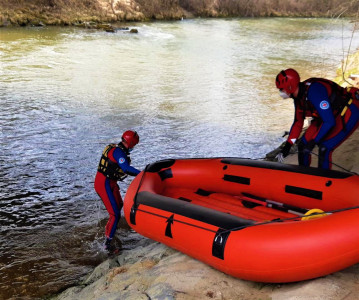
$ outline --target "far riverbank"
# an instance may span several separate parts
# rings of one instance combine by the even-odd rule
[[[192,0],[176,1],[155,0],[151,1],[141,0],[89,0],[85,1],[77,0],[38,0],[18,1],[0,0],[0,27],[13,26],[44,26],[48,25],[79,26],[90,21],[97,24],[135,21],[139,22],[155,20],[179,20],[187,18],[222,18],[245,17],[324,17],[328,18],[349,17],[358,20],[359,2],[355,1],[343,3],[339,0],[321,2],[284,0],[279,3],[275,0],[241,1]]]

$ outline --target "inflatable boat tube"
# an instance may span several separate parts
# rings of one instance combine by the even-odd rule
[[[359,176],[343,172],[260,161],[235,158],[210,158],[202,159],[163,160],[149,165],[133,180],[126,194],[124,204],[124,213],[129,226],[142,235],[167,245],[235,277],[254,281],[278,283],[299,281],[326,275],[348,267],[359,262]]]

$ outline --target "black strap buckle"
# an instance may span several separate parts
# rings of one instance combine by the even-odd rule
[[[134,204],[131,208],[130,215],[130,220],[131,224],[136,225],[136,221],[135,219],[138,206]]]
[[[226,243],[229,235],[230,235],[231,231],[229,230],[225,230],[220,228],[217,232],[214,238],[212,248],[212,255],[218,258],[223,259],[224,259],[224,252]]]

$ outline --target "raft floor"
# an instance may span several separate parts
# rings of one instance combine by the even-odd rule
[[[283,219],[297,217],[298,215],[271,207],[267,207],[265,202],[259,201],[246,195],[235,195],[237,196],[221,193],[207,193],[204,191],[199,190],[195,191],[181,188],[168,188],[161,194],[164,196],[178,199],[178,201],[185,201],[197,205],[230,214],[242,218],[252,220],[258,222],[263,222],[273,220],[278,218]]]

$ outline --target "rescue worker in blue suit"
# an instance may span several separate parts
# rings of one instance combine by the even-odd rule
[[[109,219],[106,226],[105,233],[106,236],[105,249],[111,252],[115,249],[110,245],[115,234],[119,220],[120,220],[123,203],[119,188],[117,181],[121,181],[129,175],[136,176],[141,171],[129,165],[131,162],[129,154],[135,145],[139,144],[139,137],[136,131],[128,130],[123,133],[122,140],[119,144],[109,144],[104,150],[100,160],[97,173],[95,179],[94,186],[96,191],[102,200],[109,214]]]
[[[298,161],[299,165],[310,166],[311,160],[311,152],[316,145],[318,145],[319,151],[318,168],[330,169],[332,165],[332,152],[351,135],[359,127],[359,92],[357,88],[352,87],[348,88],[344,88],[329,80],[321,78],[310,78],[300,83],[299,73],[293,69],[288,69],[280,72],[276,78],[276,85],[279,90],[280,96],[284,99],[290,98],[294,99],[295,113],[294,121],[285,145],[277,156],[278,161],[283,162],[284,158],[288,155],[291,147],[297,140],[302,130],[304,121],[306,117],[312,117],[311,123],[298,143]]]

